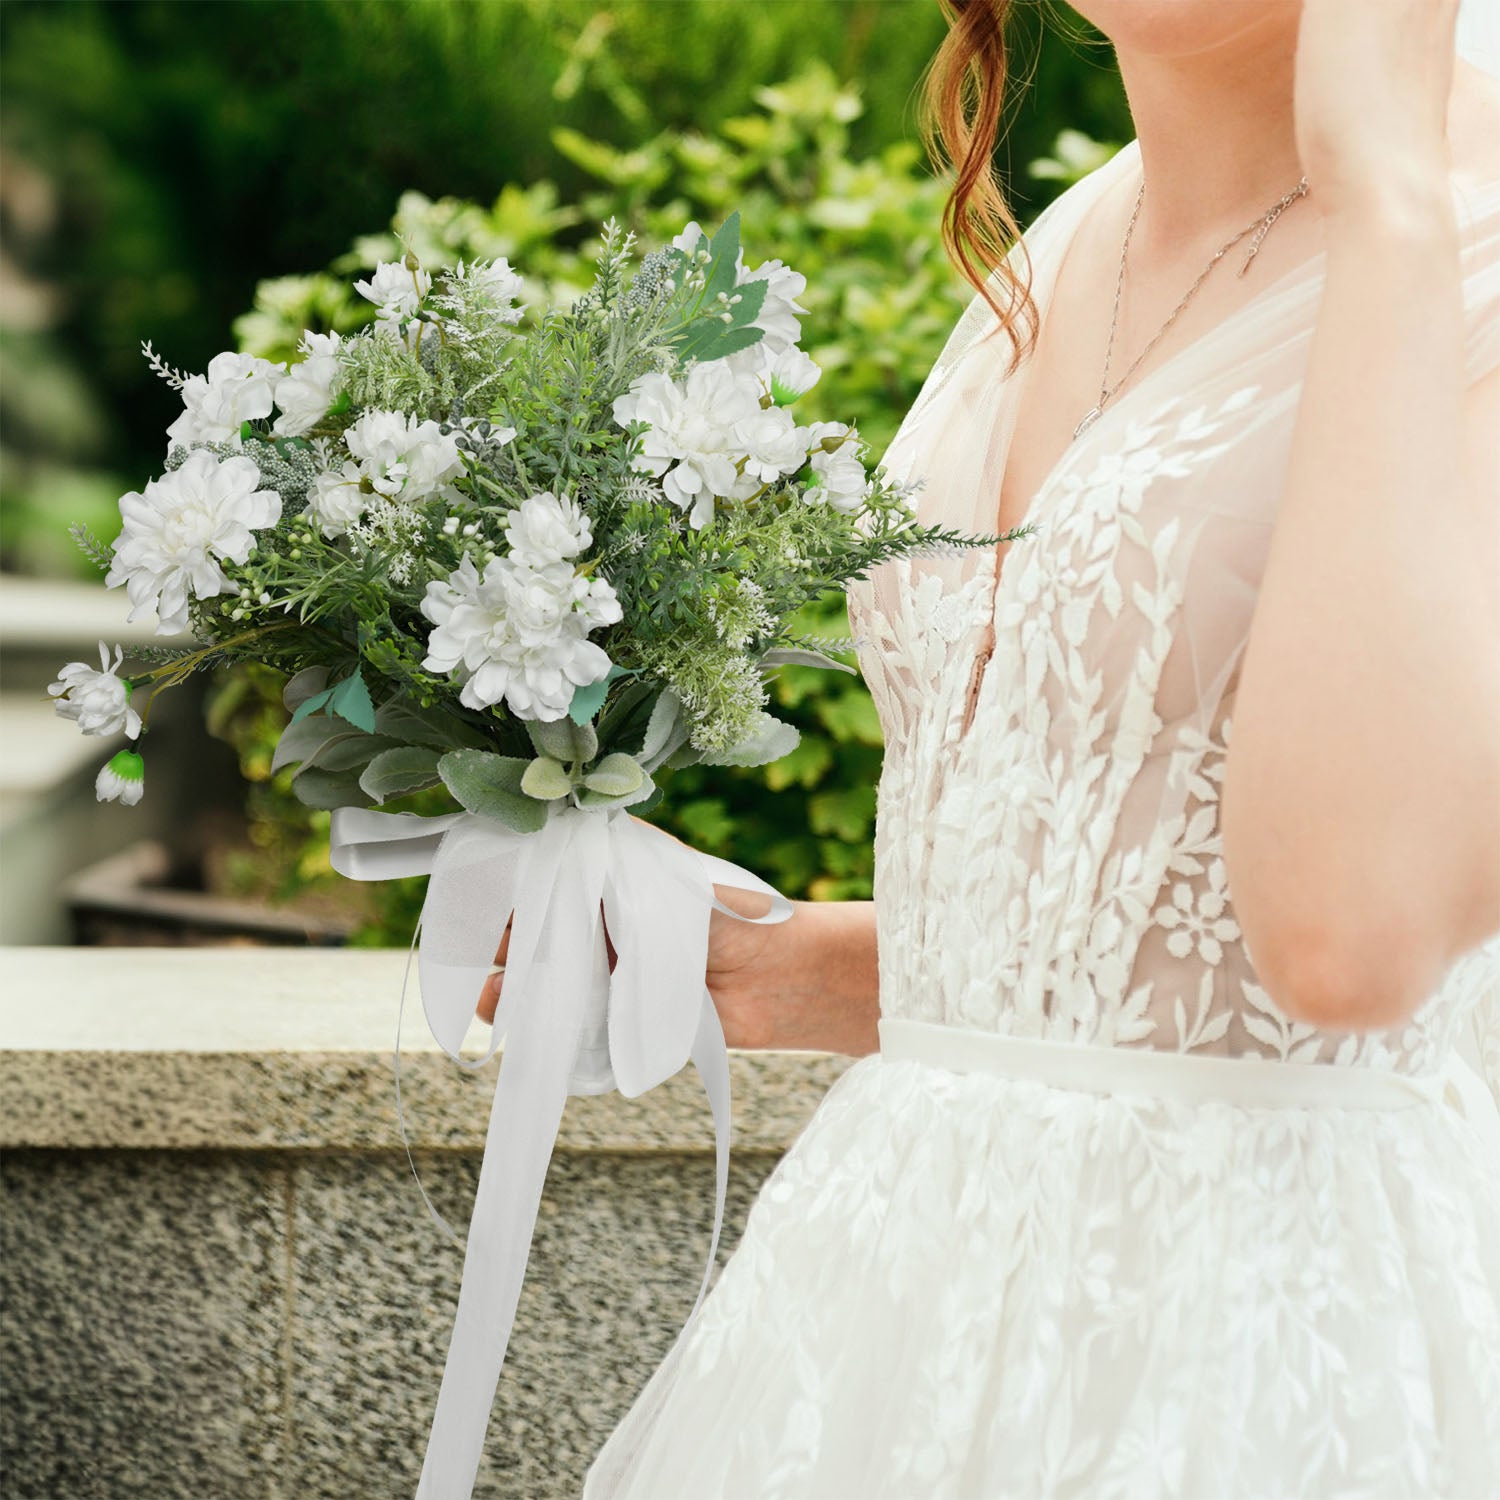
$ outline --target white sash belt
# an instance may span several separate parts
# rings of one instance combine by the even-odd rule
[[[1449,1106],[1470,1122],[1500,1158],[1500,1111],[1484,1082],[1455,1050],[1442,1071],[1422,1077],[1361,1067],[1295,1063],[1246,1055],[1234,1058],[1008,1036],[960,1026],[884,1016],[878,1020],[881,1056],[886,1060],[914,1059],[957,1071],[983,1071],[1037,1081],[1060,1088],[1105,1094],[1168,1097],[1189,1102],[1223,1102],[1255,1107],[1309,1107],[1402,1108],[1424,1104]]]

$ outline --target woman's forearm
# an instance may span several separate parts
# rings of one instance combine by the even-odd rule
[[[878,1049],[879,998],[874,905],[869,901],[795,901],[790,919],[762,926],[716,915],[711,931],[707,980],[729,1045],[736,1048],[825,1050],[859,1056]],[[747,917],[760,914],[767,904],[760,895],[717,886],[718,898]]]
[[[1245,936],[1276,999],[1293,1015],[1320,1024],[1360,1028],[1404,1021],[1456,950],[1482,937],[1492,904],[1500,687],[1495,641],[1496,495],[1463,459],[1477,450],[1465,408],[1463,317],[1458,242],[1444,180],[1427,195],[1329,221],[1325,288],[1312,343],[1283,496],[1243,666],[1223,795],[1224,856]]]

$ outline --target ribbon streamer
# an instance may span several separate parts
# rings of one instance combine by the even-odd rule
[[[751,872],[690,847],[621,809],[581,809],[559,802],[536,833],[519,834],[500,822],[465,812],[435,818],[343,808],[332,814],[332,866],[357,881],[429,874],[419,930],[418,966],[423,1007],[430,1030],[446,1054],[465,1068],[482,1068],[504,1042],[466,1247],[457,1311],[416,1500],[469,1500],[476,1480],[488,1422],[518,1303],[548,1165],[568,1096],[618,1091],[635,1098],[677,1074],[690,1058],[704,1083],[716,1131],[716,1201],[707,1265],[688,1323],[702,1306],[715,1262],[727,1192],[731,1113],[728,1056],[721,1023],[704,980],[712,910],[757,923],[783,922],[793,912],[790,900]],[[512,919],[504,982],[487,1052],[473,1060],[459,1055],[508,918]],[[765,894],[772,906],[760,917],[743,917],[716,897],[714,884]],[[617,952],[613,974],[608,965],[604,925]]]

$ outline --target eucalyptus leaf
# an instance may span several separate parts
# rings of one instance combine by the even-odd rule
[[[480,816],[495,818],[518,832],[533,832],[542,827],[548,816],[547,804],[521,791],[521,779],[530,762],[520,757],[504,757],[484,751],[466,749],[448,752],[438,762],[439,777],[464,808]]]
[[[439,784],[437,767],[440,755],[436,749],[413,745],[400,745],[382,751],[371,759],[358,779],[361,787],[377,804]]]
[[[522,791],[531,797],[547,801],[567,796],[572,789],[573,781],[565,766],[558,760],[546,755],[542,755],[531,761],[522,775],[520,784]]]
[[[797,665],[825,669],[834,669],[853,675],[859,675],[856,668],[817,651],[806,648],[778,647],[765,651],[758,664],[762,670],[784,665]]]
[[[800,734],[796,727],[762,711],[757,716],[756,728],[742,741],[726,750],[702,753],[701,763],[707,765],[752,767],[772,762],[791,752],[800,741]]]
[[[638,763],[630,756],[622,752],[614,752],[604,757],[582,777],[584,786],[591,790],[617,796],[637,791],[646,779],[646,774]]]

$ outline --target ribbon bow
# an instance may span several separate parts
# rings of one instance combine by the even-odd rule
[[[436,1041],[462,1067],[481,1068],[504,1042],[468,1237],[456,1316],[416,1500],[468,1500],[476,1479],[489,1417],[517,1306],[546,1173],[568,1095],[618,1091],[635,1098],[676,1074],[691,1057],[702,1079],[714,1118],[717,1198],[707,1266],[688,1323],[699,1312],[713,1270],[727,1191],[731,1115],[728,1057],[721,1024],[705,982],[710,917],[714,908],[751,922],[780,922],[792,914],[792,902],[760,878],[724,860],[693,849],[619,808],[587,810],[555,803],[540,831],[524,834],[467,811],[438,818],[341,808],[332,817],[332,864],[343,875],[361,881],[430,874],[419,927],[418,963],[423,1010]],[[488,1052],[474,1061],[458,1055],[506,922],[513,911],[505,978]],[[714,884],[764,893],[772,905],[761,917],[745,918],[717,899]],[[609,971],[600,907],[618,958]]]

